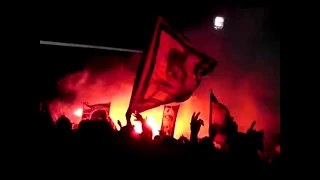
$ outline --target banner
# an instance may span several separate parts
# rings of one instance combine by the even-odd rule
[[[116,128],[115,124],[114,123],[110,117],[109,115],[110,113],[111,102],[107,103],[97,104],[89,105],[89,104],[85,102],[83,103],[82,120],[106,120],[114,127],[112,128]]]
[[[189,41],[181,34],[171,28],[162,18],[158,18],[158,19],[151,43],[149,48],[142,56],[141,62],[136,77],[128,110],[127,117],[136,111],[138,113],[166,104],[174,102],[182,102],[188,100],[199,85],[203,76],[207,75],[211,71],[215,68],[217,62],[213,59],[202,53],[193,47]]]
[[[227,107],[218,101],[217,99],[211,91],[210,93],[210,112],[209,123],[212,124],[212,123],[220,125],[225,125],[226,121],[225,123],[226,116],[230,116],[230,113]]]
[[[176,120],[177,116],[180,106],[181,105],[174,105],[176,106],[169,105],[165,105],[164,108],[163,114],[161,127],[161,131],[164,135],[173,137],[175,128]]]

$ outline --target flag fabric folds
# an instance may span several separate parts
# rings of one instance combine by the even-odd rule
[[[211,91],[210,93],[210,111],[209,124],[212,124],[225,125],[226,122],[225,121],[227,116],[230,116],[230,113],[227,107],[218,101],[217,99]]]
[[[188,99],[200,84],[202,77],[206,75],[215,68],[217,62],[213,59],[195,49],[187,39],[181,34],[174,30],[160,17],[159,17],[154,31],[152,40],[148,50],[143,53],[139,69],[135,81],[129,106],[127,116],[136,111],[138,113],[166,104],[174,102],[182,102]]]
[[[162,120],[161,129],[160,128],[161,133],[162,133],[167,136],[173,137],[175,128],[176,120],[177,116],[180,106],[181,105],[165,105],[164,108]]]

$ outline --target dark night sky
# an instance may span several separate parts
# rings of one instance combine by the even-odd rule
[[[161,15],[171,24],[177,29],[182,30],[196,24],[213,12],[219,13],[225,11],[232,12],[231,8],[224,7],[224,8],[209,6],[203,6],[200,8],[195,8],[189,5],[182,8],[171,7],[153,9],[140,7],[139,9],[125,8],[114,8],[115,10],[111,11],[108,9],[102,12],[80,11],[75,10],[67,12],[61,11],[54,13],[49,11],[44,12],[40,21],[40,39],[45,40],[50,40],[91,44],[129,48],[141,48],[148,42],[148,37],[146,34],[152,30],[155,19],[157,15]],[[269,23],[265,24],[266,28],[265,30],[269,32],[271,36],[279,36],[279,28],[277,28],[277,9],[270,5],[271,6],[260,6],[268,8]]]
[[[167,8],[160,10],[151,10],[146,8],[132,9],[128,8],[124,9],[122,8],[118,11],[108,11],[90,14],[83,12],[70,12],[52,16],[51,16],[49,12],[47,18],[41,21],[41,32],[40,39],[47,40],[52,40],[63,41],[110,46],[115,46],[129,48],[140,48],[146,43],[147,38],[146,34],[152,30],[156,16],[160,14],[171,24],[174,24],[175,28],[182,29],[198,21],[208,13],[210,9],[195,10],[200,12],[195,15],[188,13],[192,10],[189,8]]]

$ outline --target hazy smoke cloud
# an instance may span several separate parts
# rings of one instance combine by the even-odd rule
[[[237,122],[241,131],[246,131],[249,127],[252,121],[257,120],[256,129],[264,129],[267,134],[279,132],[280,120],[279,79],[280,65],[279,67],[280,56],[275,53],[279,51],[281,45],[268,41],[263,30],[263,24],[265,20],[265,13],[263,9],[254,9],[250,11],[236,10],[229,16],[226,16],[225,25],[225,29],[219,32],[215,31],[212,24],[213,15],[198,26],[188,30],[185,33],[194,45],[217,59],[219,64],[213,73],[203,79],[201,84],[192,97],[181,105],[178,115],[176,127],[175,137],[179,137],[182,134],[189,136],[190,126],[190,118],[193,112],[197,111],[201,112],[200,117],[205,120],[205,125],[200,132],[200,136],[207,135],[209,111],[209,93],[211,88],[218,99],[218,100],[226,105]],[[88,67],[82,71],[72,74],[67,75],[57,83],[61,91],[61,97],[51,103],[51,107],[52,113],[56,116],[65,113],[73,121],[80,121],[79,117],[74,116],[73,113],[76,109],[82,107],[82,102],[97,103],[112,102],[111,107],[111,118],[119,120],[125,125],[125,115],[129,102],[136,71],[140,60],[140,54],[132,54],[119,57],[105,56],[94,57]],[[160,130],[163,107],[159,107],[143,113],[146,116],[154,116],[157,124]],[[112,66],[109,62],[113,62]]]

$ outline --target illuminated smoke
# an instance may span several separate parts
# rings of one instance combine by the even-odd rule
[[[200,136],[206,136],[208,128],[209,106],[209,94],[211,87],[219,101],[227,106],[237,122],[239,126],[239,131],[246,131],[254,120],[257,121],[256,128],[265,130],[266,133],[272,133],[279,132],[280,121],[279,96],[279,77],[277,76],[280,71],[276,60],[280,61],[280,57],[272,53],[274,48],[272,42],[266,41],[264,45],[259,38],[267,36],[261,32],[264,10],[253,10],[247,14],[239,11],[232,14],[233,17],[226,17],[225,28],[218,33],[214,33],[212,25],[212,16],[197,27],[187,30],[186,34],[196,47],[206,52],[217,59],[219,63],[215,71],[208,76],[204,78],[200,86],[189,100],[181,104],[177,119],[175,134],[176,138],[182,135],[189,136],[190,130],[190,118],[193,112],[201,112],[200,116],[205,122],[205,126],[201,128]],[[68,98],[62,97],[53,101],[50,106],[54,119],[63,113],[74,122],[79,122],[80,118],[74,114],[77,109],[82,108],[82,102],[87,101],[89,104],[111,102],[111,107],[110,116],[114,121],[119,120],[125,126],[125,115],[131,95],[132,87],[140,56],[141,55],[136,54],[117,57],[101,56],[92,61],[91,66],[82,71],[72,74],[67,75],[58,81],[58,85],[63,93],[69,95]],[[163,110],[163,106],[141,113],[144,117],[148,116],[154,119],[151,126],[160,128]],[[98,66],[105,67],[108,62],[110,67],[97,71],[93,69]],[[234,17],[238,17],[236,23],[231,21],[235,19]],[[103,64],[97,66],[97,60]],[[116,61],[120,63],[109,64]]]

